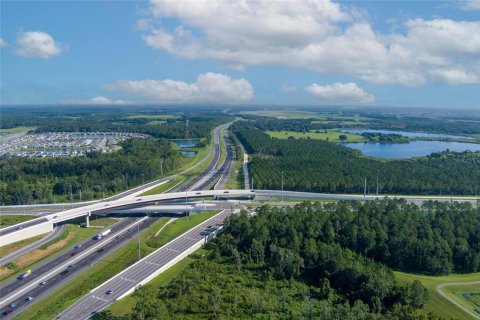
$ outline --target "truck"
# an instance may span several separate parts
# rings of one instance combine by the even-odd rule
[[[97,240],[99,240],[103,238],[101,237],[107,236],[110,232],[111,234],[111,229],[108,229],[98,234],[92,239]]]
[[[31,274],[31,270],[27,270],[27,272],[18,276],[17,279],[20,280],[21,280],[27,277]]]

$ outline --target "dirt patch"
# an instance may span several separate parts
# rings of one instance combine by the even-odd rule
[[[68,233],[67,237],[49,246],[45,250],[40,249],[36,249],[20,257],[13,261],[17,265],[22,268],[32,264],[59,250],[65,246],[69,241],[71,239],[78,233],[74,230],[72,230]]]

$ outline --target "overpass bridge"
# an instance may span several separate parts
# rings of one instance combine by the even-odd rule
[[[189,200],[206,198],[223,199],[254,199],[255,195],[253,190],[240,190],[201,190],[180,192],[152,195],[133,198],[124,198],[110,201],[93,203],[85,206],[54,213],[0,230],[0,246],[2,246],[52,231],[54,224],[81,217],[86,217],[88,227],[90,215],[120,209],[125,209],[153,205],[157,205],[162,202],[176,200],[181,200],[185,199],[185,203]]]

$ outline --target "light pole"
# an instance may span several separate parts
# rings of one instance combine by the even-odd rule
[[[378,198],[379,190],[379,171],[377,170],[376,189],[376,195]]]
[[[142,182],[143,180],[142,184],[143,190],[142,189],[142,194],[144,194],[145,190],[145,176],[143,172],[142,175]]]
[[[140,240],[139,227],[140,223],[137,224],[137,229],[138,245],[138,260],[142,259],[141,258],[140,249]]]
[[[284,171],[282,171],[282,178],[281,182],[282,182],[281,188],[282,204],[284,201]]]

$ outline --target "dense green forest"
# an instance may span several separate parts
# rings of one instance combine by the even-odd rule
[[[475,272],[480,270],[480,211],[470,204],[429,202],[420,207],[401,199],[364,202],[347,201],[336,203],[305,202],[292,207],[262,207],[252,217],[244,213],[227,218],[224,233],[207,246],[209,254],[195,262],[166,286],[155,288],[148,285],[134,293],[137,303],[130,313],[120,318],[113,317],[107,312],[100,313],[93,319],[362,319],[438,319],[437,317],[420,315],[417,311],[429,301],[428,291],[417,281],[402,287],[396,281],[391,269],[398,269],[417,273],[444,274],[451,272]]]
[[[182,139],[186,137],[186,120],[189,120],[189,138],[210,138],[209,134],[213,128],[223,123],[233,120],[232,116],[214,111],[201,113],[183,112],[161,113],[150,110],[142,118],[142,114],[133,113],[129,110],[124,110],[89,108],[73,111],[69,108],[57,110],[28,110],[6,109],[2,110],[1,128],[6,129],[20,126],[37,127],[36,132],[59,132],[63,131],[76,132],[95,132],[102,131],[131,132],[148,134],[157,138]],[[165,115],[165,119],[160,118]],[[162,121],[154,121],[159,119]]]
[[[163,167],[165,172],[173,171],[174,163],[180,164],[181,155],[178,150],[172,148],[171,143],[165,139],[137,139],[126,140],[121,144],[122,149],[117,152],[106,154],[92,152],[80,157],[52,158],[0,158],[0,204],[26,204],[34,202],[54,202],[54,197],[69,197],[71,185],[74,200],[80,200],[79,195],[81,190],[83,200],[98,198],[133,187],[156,177],[160,176],[160,161],[164,160]]]
[[[288,190],[341,193],[363,193],[365,177],[371,194],[376,192],[376,178],[378,172],[380,193],[411,194],[475,195],[480,193],[480,153],[455,153],[447,152],[420,159],[397,160],[387,161],[363,157],[360,152],[340,145],[324,141],[309,139],[274,139],[255,127],[253,123],[247,122],[235,123],[233,130],[246,149],[248,153],[253,155],[249,165],[251,175],[254,179],[256,189],[280,189],[282,170],[284,174],[284,187]]]

